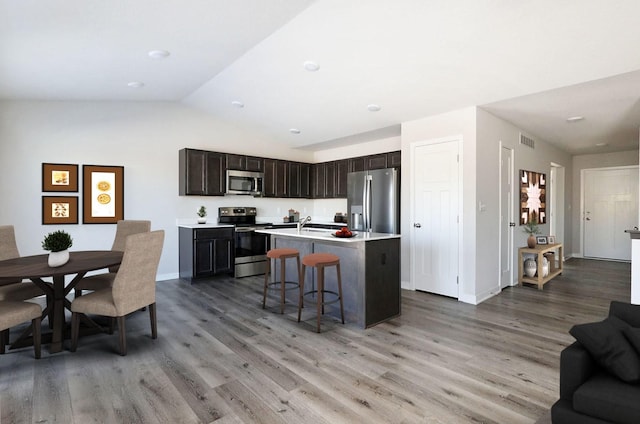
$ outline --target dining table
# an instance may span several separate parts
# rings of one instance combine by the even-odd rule
[[[48,302],[42,316],[49,315],[50,324],[52,330],[49,350],[51,354],[61,352],[66,330],[65,309],[70,309],[72,303],[66,298],[69,293],[88,272],[120,265],[124,253],[120,251],[102,251],[76,251],[70,252],[68,262],[58,267],[49,267],[47,254],[21,257],[0,261],[0,279],[14,279],[19,281],[28,279],[42,289],[46,296]],[[53,282],[46,282],[43,278],[51,278]],[[67,276],[75,276],[67,283]]]

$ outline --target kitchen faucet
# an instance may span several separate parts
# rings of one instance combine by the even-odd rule
[[[301,220],[300,222],[300,219],[297,223],[297,230],[299,233],[304,226],[305,225],[311,221],[311,216],[307,216],[307,217]]]

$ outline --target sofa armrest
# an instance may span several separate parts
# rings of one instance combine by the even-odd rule
[[[576,342],[566,348],[561,352],[560,363],[560,398],[571,401],[572,403],[573,394],[577,388],[585,382],[595,371],[597,365],[589,353],[583,347],[580,343]]]

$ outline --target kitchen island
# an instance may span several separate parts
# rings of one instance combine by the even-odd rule
[[[258,230],[271,236],[271,248],[294,248],[299,250],[301,258],[309,253],[331,253],[340,257],[341,264],[342,282],[345,322],[355,324],[362,328],[366,328],[400,315],[400,235],[396,234],[356,232],[356,236],[349,238],[334,237],[335,231],[315,228],[305,228],[301,230],[285,228]],[[337,280],[336,273],[329,269],[325,274],[325,286],[327,290],[337,291]],[[305,291],[315,289],[316,274],[312,268],[307,268],[305,278]],[[297,280],[296,261],[287,261],[286,270],[287,280]],[[297,305],[298,301],[298,291],[287,291],[287,301]],[[272,270],[272,279],[276,279],[280,272],[280,264],[278,260]],[[339,318],[339,308],[327,308],[325,313]]]

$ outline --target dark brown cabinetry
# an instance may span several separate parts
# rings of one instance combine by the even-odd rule
[[[233,274],[234,270],[234,228],[208,228],[198,229],[179,227],[179,272],[180,278],[190,278],[208,277],[220,274]]]
[[[365,161],[366,170],[383,169],[388,167],[387,162],[387,153],[372,155],[366,157],[366,163]]]
[[[397,151],[314,164],[240,155],[229,154],[192,149],[182,149],[179,153],[180,170],[179,195],[224,195],[226,186],[226,169],[233,169],[260,172],[264,173],[263,197],[314,198],[347,198],[347,173],[390,167],[399,167],[401,163],[401,152]]]
[[[401,151],[393,151],[395,152],[391,152],[387,153],[387,167],[400,167],[401,165]]]
[[[241,170],[260,172],[264,172],[264,159],[262,158],[242,155],[226,154],[226,169]]]
[[[226,182],[225,156],[221,153],[190,149],[183,149],[179,151],[179,195],[204,195],[213,196],[224,195]]]
[[[287,197],[288,190],[287,183],[287,162],[273,159],[264,159],[264,197]]]

